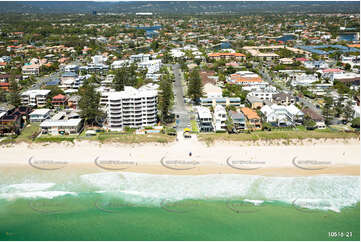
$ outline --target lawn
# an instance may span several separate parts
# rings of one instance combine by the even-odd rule
[[[194,119],[190,121],[191,125],[192,132],[194,132],[198,133],[199,131],[198,126],[196,120],[195,121]]]
[[[29,124],[22,130],[20,135],[16,138],[16,142],[31,142],[32,140],[32,136],[35,132],[36,133],[40,132],[40,124],[38,123],[33,123]]]

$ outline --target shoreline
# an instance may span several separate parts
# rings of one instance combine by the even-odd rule
[[[30,144],[23,143],[14,145],[1,146],[0,150],[1,154],[0,165],[1,169],[14,168],[28,169],[43,171],[62,170],[62,169],[78,171],[85,170],[96,172],[114,172],[121,171],[153,174],[186,175],[225,174],[237,174],[275,176],[293,176],[334,175],[351,175],[360,176],[360,143],[358,139],[319,140],[311,139],[300,143],[284,145],[281,140],[271,143],[264,141],[252,142],[220,141],[211,146],[193,139],[165,144],[154,144],[147,143],[141,144],[101,143],[90,141],[83,141],[71,143]],[[192,156],[188,155],[191,151]]]

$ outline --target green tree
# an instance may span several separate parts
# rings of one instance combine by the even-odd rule
[[[160,82],[159,91],[158,102],[158,107],[161,113],[160,118],[164,124],[167,120],[170,108],[171,108],[174,97],[172,87],[172,81],[169,75],[163,75],[161,78]]]
[[[15,76],[11,76],[10,78],[9,87],[9,91],[8,102],[12,105],[16,107],[20,106],[21,105],[21,101],[20,88],[17,82],[14,77]]]
[[[360,128],[360,117],[356,117],[358,118],[353,119],[351,123],[351,127],[356,128]]]
[[[85,119],[86,124],[94,124],[104,116],[103,112],[100,109],[100,95],[95,89],[94,85],[87,83],[86,83],[79,91],[81,98],[79,102],[79,108],[81,109],[80,116]]]
[[[327,125],[329,125],[331,120],[332,120],[332,109],[333,101],[331,97],[325,97],[324,100],[325,100],[325,104],[323,108],[323,112],[322,113],[325,119],[326,126]]]
[[[352,116],[353,118],[354,111],[352,107],[352,102],[350,101],[349,100],[344,108],[343,113],[344,120],[345,119],[347,121],[351,120]]]
[[[199,73],[200,72],[196,69],[195,69],[190,73],[189,77],[188,86],[188,96],[197,104],[198,104],[200,99],[203,95],[203,87],[202,82]]]

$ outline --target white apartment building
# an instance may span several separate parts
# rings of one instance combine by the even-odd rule
[[[111,65],[111,69],[117,69],[121,68],[125,66],[128,66],[130,62],[129,60],[116,60],[118,61],[114,61]]]
[[[131,55],[130,57],[130,61],[133,62],[145,62],[150,60],[151,55],[149,54],[138,54],[136,55]]]
[[[214,108],[213,119],[213,126],[215,131],[226,131],[226,125],[227,115],[226,111],[224,107],[220,105],[216,105],[215,110]]]
[[[79,66],[77,65],[67,65],[64,67],[64,71],[67,72],[77,72],[75,73],[79,72]]]
[[[106,106],[108,126],[109,130],[121,131],[125,127],[136,128],[140,128],[150,126],[155,126],[157,123],[157,102],[158,94],[156,89],[149,86],[144,86],[138,89],[129,86],[125,86],[124,91],[103,93],[101,102]]]
[[[273,95],[279,93],[276,90],[276,88],[272,86],[268,86],[268,87],[261,89],[252,91],[247,94],[247,97],[252,96],[256,97],[262,100],[272,101],[273,97]]]
[[[317,74],[311,75],[313,74],[309,75],[304,73],[300,74],[295,74],[291,76],[290,77],[291,85],[294,86],[300,85],[301,86],[309,86],[313,83],[318,81],[319,80]]]
[[[107,57],[105,57],[101,55],[96,55],[92,57],[91,56],[93,64],[97,65],[101,65],[105,64],[106,60],[107,62]]]
[[[22,105],[42,107],[46,105],[46,101],[47,97],[50,92],[50,90],[30,90],[23,92],[21,95],[21,101]]]
[[[162,63],[163,62],[159,59],[155,59],[157,60],[151,60],[145,61],[138,63],[138,67],[143,69],[147,69],[149,71],[146,73],[150,73],[150,74],[158,72],[160,70]]]

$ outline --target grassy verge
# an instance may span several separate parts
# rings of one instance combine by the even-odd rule
[[[194,132],[198,133],[199,131],[198,126],[196,120],[195,121],[194,119],[190,121],[191,125],[192,132]]]
[[[269,140],[286,140],[297,139],[301,140],[308,139],[320,139],[324,138],[331,139],[342,138],[346,139],[351,138],[358,138],[360,133],[354,133],[338,132],[332,131],[325,129],[327,130],[301,131],[303,130],[289,131],[259,131],[253,132],[249,134],[245,133],[238,134],[216,133],[199,134],[198,137],[199,140],[208,143],[206,144],[211,144],[218,140],[219,141],[246,141]]]
[[[97,140],[103,143],[109,143],[113,142],[130,144],[137,143],[167,143],[175,141],[175,137],[164,134],[143,134],[145,135],[129,134],[113,135],[105,134],[101,134],[96,137],[96,141]]]
[[[20,135],[16,138],[16,142],[31,142],[32,140],[32,135],[36,133],[40,132],[40,130],[39,123],[32,123],[28,125],[22,130]]]

